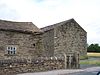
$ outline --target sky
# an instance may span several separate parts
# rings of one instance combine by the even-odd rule
[[[57,23],[63,21],[73,18],[78,22],[78,24],[87,31],[87,42],[88,44],[95,43],[99,43],[100,45],[100,0],[0,0],[0,19],[4,20],[17,21],[32,22],[37,26],[40,28],[43,27]]]

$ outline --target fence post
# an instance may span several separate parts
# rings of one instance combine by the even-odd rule
[[[72,57],[70,53],[69,58],[69,69],[73,68],[71,67],[72,59],[71,61]]]
[[[64,57],[64,58],[65,63],[64,61],[65,66],[65,70],[67,65],[66,55],[67,54],[63,53]]]
[[[79,53],[77,53],[77,68],[80,68],[79,59],[80,61],[79,54]]]
[[[79,57],[79,53],[77,52],[75,52],[74,55],[76,61],[75,62],[75,68],[79,68],[80,67],[79,60],[80,60]]]

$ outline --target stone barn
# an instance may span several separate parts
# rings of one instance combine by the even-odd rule
[[[37,57],[42,55],[44,53],[42,53],[44,49],[43,49],[42,34],[44,33],[31,22],[14,22],[2,20],[0,20],[0,59],[4,59],[4,58],[6,59],[12,57],[12,58],[16,57],[17,58],[22,58],[20,57],[25,58],[33,56],[31,57]]]
[[[87,34],[85,30],[73,19],[71,19],[66,21],[65,21],[52,25],[45,27],[40,29],[37,27],[31,22],[14,22],[10,21],[0,20],[0,59],[5,58],[5,59],[8,58],[25,58],[45,56],[59,56],[64,53],[75,52],[79,52],[81,56],[82,55],[86,55],[87,51],[86,44],[87,46]]]
[[[43,38],[43,42],[46,56],[59,56],[64,53],[73,52],[78,52],[81,54],[79,55],[85,56],[87,53],[87,33],[74,19],[70,19],[66,21],[65,21],[52,25],[51,25],[40,29],[43,31],[44,31]]]
[[[11,75],[11,73],[17,74],[15,73],[35,72],[52,70],[61,69],[74,69],[79,68],[79,54],[82,55],[86,55],[87,51],[86,44],[87,46],[87,34],[85,30],[73,19],[72,19],[65,21],[52,25],[45,27],[40,29],[37,27],[31,22],[14,22],[10,21],[0,20],[0,75],[3,73],[3,75]]]

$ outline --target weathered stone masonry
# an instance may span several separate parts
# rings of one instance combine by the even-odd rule
[[[29,34],[16,32],[6,31],[0,31],[0,59],[6,58],[4,59],[6,59],[10,57],[15,58],[19,58],[23,57],[21,58],[33,57],[37,57],[42,55],[43,49],[42,38],[40,34],[37,35],[33,34]],[[12,45],[17,47],[16,54],[14,55],[8,55],[6,50],[7,46],[10,46],[8,45]]]
[[[52,30],[45,32],[43,35],[43,41],[45,52],[45,56],[54,56],[54,30]]]
[[[79,68],[79,55],[86,55],[87,49],[86,51],[87,39],[87,34],[85,30],[81,27],[79,25],[74,19],[70,19],[70,20],[65,21],[52,25],[45,27],[40,29],[36,27],[33,23],[29,22],[15,22],[0,20],[0,71],[4,73],[7,72],[9,73],[10,71],[14,73],[24,72],[28,72],[45,71],[57,69],[75,68]],[[41,58],[42,56],[43,58],[38,60],[38,58]],[[46,59],[43,59],[44,58]]]
[[[7,48],[9,51],[10,47],[11,49],[13,48],[8,46],[15,46],[16,48],[13,47],[14,50],[16,50],[15,55],[11,57],[29,57],[52,56],[58,56],[58,57],[64,53],[71,52],[79,52],[81,56],[82,55],[86,55],[87,49],[86,51],[87,39],[87,34],[85,30],[81,27],[80,26],[74,19],[70,19],[70,20],[65,21],[52,25],[40,29],[36,27],[33,23],[29,22],[16,22],[6,21],[0,20],[0,52],[1,50],[0,54],[1,58],[5,57],[4,58],[8,57],[9,52],[7,52]],[[11,50],[10,52],[12,52]]]
[[[87,32],[81,27],[79,25],[74,19],[70,19],[70,20],[65,21],[52,25],[42,28],[42,29],[44,32],[43,37],[45,46],[44,44],[44,48],[48,56],[50,56],[54,55],[59,56],[63,53],[72,52],[79,52],[81,56],[82,55],[85,56],[87,52],[87,47],[86,49],[87,45],[86,47],[87,43]]]
[[[18,73],[33,72],[48,71],[52,70],[65,69],[75,69],[79,68],[79,59],[77,54],[76,53],[72,54],[74,53],[69,53],[65,55],[67,56],[66,57],[62,56],[61,58],[59,57],[42,57],[34,58],[26,59],[28,58],[23,58],[17,59],[19,58],[15,59],[5,59],[1,60],[0,58],[0,75],[11,75],[11,74],[13,75]]]
[[[30,22],[15,22],[0,20],[0,59],[7,59],[16,58],[14,59],[19,58],[25,58],[38,57],[42,56],[44,51],[42,50],[44,50],[43,45],[43,41],[42,36],[43,32],[32,23]]]

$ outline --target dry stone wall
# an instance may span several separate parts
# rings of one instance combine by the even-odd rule
[[[62,56],[62,58],[58,57],[43,57],[33,58],[27,59],[23,58],[19,59],[9,59],[1,60],[0,58],[0,75],[3,75],[1,74],[5,75],[9,75],[14,74],[12,75],[19,73],[34,72],[47,71],[61,69],[75,69],[79,68],[79,57],[76,53],[76,55],[72,53],[68,53],[70,54],[66,54],[65,56]]]
[[[6,75],[5,74],[9,75],[8,74],[10,75],[11,74],[21,73],[32,72],[36,72],[45,71],[59,69],[64,69],[64,60],[59,58],[52,57],[48,58],[46,58],[42,57],[44,58],[30,59],[32,60],[28,59],[14,59],[4,60],[0,60],[0,75],[2,74]]]

